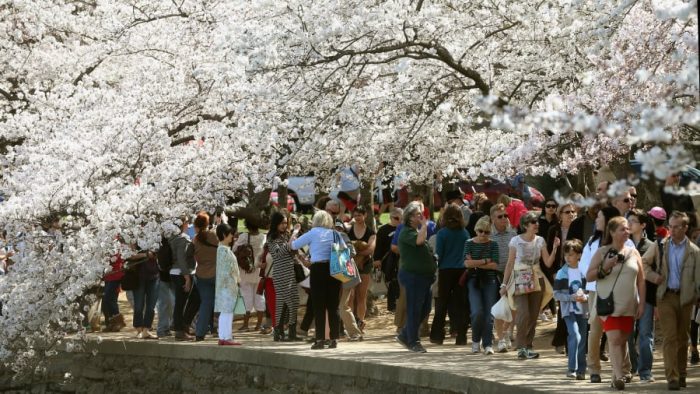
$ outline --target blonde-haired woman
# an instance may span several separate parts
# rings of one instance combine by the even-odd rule
[[[330,341],[329,348],[336,348],[339,335],[339,313],[338,309],[341,289],[341,282],[330,276],[330,268],[329,264],[332,246],[334,239],[333,219],[330,214],[325,211],[317,211],[312,218],[312,229],[297,239],[296,235],[300,226],[296,225],[289,244],[293,250],[297,250],[309,244],[309,249],[311,265],[310,272],[311,297],[314,311],[315,325],[315,342],[310,349],[324,349],[324,338],[326,318],[326,312],[328,316],[328,322],[330,330]]]
[[[641,318],[644,311],[645,303],[638,300],[645,300],[646,290],[644,271],[642,259],[637,249],[626,244],[630,234],[627,220],[622,217],[614,217],[608,221],[606,237],[601,247],[596,251],[591,260],[586,276],[587,281],[597,281],[596,308],[600,311],[597,304],[603,299],[613,298],[613,307],[608,316],[598,316],[602,322],[603,331],[607,334],[610,352],[610,359],[613,371],[612,386],[618,390],[625,390],[625,373],[623,365],[626,357],[628,339],[634,328],[635,320]]]
[[[464,248],[464,265],[468,270],[467,284],[470,308],[470,317],[472,329],[472,353],[478,353],[482,344],[485,356],[494,354],[493,345],[493,331],[494,319],[490,312],[493,305],[497,302],[498,294],[498,243],[490,240],[491,228],[491,221],[487,215],[478,220],[475,226],[476,237],[466,241]]]

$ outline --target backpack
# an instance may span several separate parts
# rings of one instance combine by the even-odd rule
[[[168,240],[166,237],[162,237],[161,244],[157,252],[157,257],[158,265],[161,271],[169,272],[173,265],[173,254]]]
[[[244,272],[250,273],[254,267],[254,252],[252,247],[250,244],[250,235],[248,232],[247,237],[247,243],[242,245],[237,246],[233,252],[237,260],[239,266]]]

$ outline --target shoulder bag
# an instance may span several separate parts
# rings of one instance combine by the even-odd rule
[[[612,288],[608,297],[603,299],[598,292],[596,295],[596,311],[598,316],[608,316],[614,313],[614,289],[618,279],[621,273],[624,268],[624,261],[620,270],[617,275]]]
[[[467,268],[461,275],[458,281],[459,286],[465,287],[469,276],[470,275],[478,275],[478,268]],[[481,255],[479,259],[483,259],[487,256],[491,256],[491,241],[488,241],[488,247],[482,250]],[[486,253],[483,251],[486,250]],[[470,242],[474,242],[470,240]]]
[[[525,268],[513,269],[513,279],[515,287],[513,293],[515,296],[527,294],[542,290],[538,279],[534,271],[534,266],[539,260],[539,256],[536,260],[528,263],[523,263],[524,267]]]
[[[235,256],[236,256],[237,262],[240,268],[247,273],[251,273],[254,268],[254,252],[252,247],[250,243],[250,238],[251,236],[249,232],[247,235],[247,240],[246,244],[240,245],[233,251]]]

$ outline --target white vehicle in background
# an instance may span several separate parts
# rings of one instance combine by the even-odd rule
[[[316,178],[315,176],[292,176],[287,179],[287,186],[288,194],[286,207],[291,212],[301,211],[304,212],[311,211],[316,199],[316,190],[315,186]],[[278,206],[278,195],[276,191],[278,186],[277,184],[273,184],[273,190],[270,194],[270,200],[273,205]]]

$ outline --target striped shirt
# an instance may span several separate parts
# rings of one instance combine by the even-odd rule
[[[504,272],[507,264],[509,253],[509,246],[511,239],[517,235],[516,231],[511,228],[512,227],[507,227],[503,232],[499,232],[493,225],[491,228],[491,240],[498,244],[498,270],[502,273]]]

